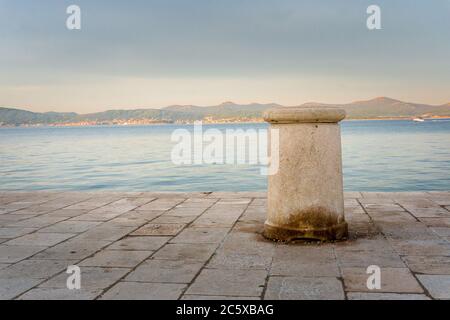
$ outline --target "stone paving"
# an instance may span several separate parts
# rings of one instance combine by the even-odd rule
[[[290,245],[268,241],[261,236],[266,210],[265,193],[247,192],[228,193],[224,192],[201,193],[111,192],[86,193],[80,192],[0,192],[0,299],[280,299],[450,299],[450,192],[373,193],[353,192],[345,194],[346,218],[349,224],[350,237],[348,241],[325,244],[299,241]],[[78,265],[81,269],[81,290],[69,290],[65,284],[69,276],[66,272],[68,265]],[[366,283],[369,275],[365,272],[370,264],[381,267],[381,289],[368,290]]]

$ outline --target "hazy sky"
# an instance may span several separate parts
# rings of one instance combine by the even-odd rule
[[[0,0],[0,106],[18,107],[36,111],[74,111],[83,113],[115,108],[158,107],[174,104],[214,105],[229,100],[241,103],[260,102],[275,102],[287,105],[295,105],[310,101],[337,103],[386,96],[408,101],[441,104],[450,102],[450,0],[345,0],[157,0],[70,0]],[[77,32],[66,29],[66,7],[74,3],[81,7],[82,29]],[[366,9],[371,3],[381,6],[382,30],[369,31],[366,27]]]

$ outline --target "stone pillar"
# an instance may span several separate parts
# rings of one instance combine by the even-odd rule
[[[264,236],[270,239],[286,241],[298,239],[337,240],[347,238],[348,230],[344,217],[343,182],[340,128],[338,122],[345,118],[345,111],[339,108],[317,107],[290,107],[270,109],[264,113],[264,120],[270,123],[270,129],[278,129],[279,144],[279,168],[276,174],[268,176],[268,216],[265,223]],[[277,150],[270,150],[271,157]]]

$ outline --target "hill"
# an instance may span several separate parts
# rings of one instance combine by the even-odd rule
[[[87,114],[78,114],[73,112],[65,113],[53,112],[37,113],[19,109],[0,107],[0,125],[35,125],[39,124],[46,125],[77,123],[102,124],[121,123],[134,120],[145,120],[149,122],[191,122],[197,120],[220,121],[239,121],[255,119],[260,119],[264,110],[275,107],[282,107],[277,104],[260,104],[256,103],[248,104],[238,104],[231,102],[226,102],[219,105],[213,106],[175,105],[159,109],[110,110],[102,112]],[[372,119],[426,117],[450,117],[450,103],[439,105],[430,105],[405,102],[385,97],[380,97],[374,99],[343,104],[306,103],[301,106],[319,106],[340,107],[346,110],[348,119]]]

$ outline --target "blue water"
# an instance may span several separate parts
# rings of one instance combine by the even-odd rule
[[[79,127],[0,128],[0,190],[35,190],[42,189],[75,190],[172,191],[232,191],[265,190],[267,185],[265,176],[260,175],[260,165],[228,165],[222,164],[200,165],[174,165],[171,160],[171,150],[176,143],[170,140],[173,129],[184,128],[191,130],[192,126],[170,125],[155,125],[151,126]],[[409,121],[346,121],[342,123],[344,178],[345,189],[349,191],[389,191],[450,190],[450,120],[433,120],[420,123]],[[205,125],[203,129],[216,128],[224,132],[227,128],[256,129],[266,128],[266,124],[228,124],[224,125]]]

